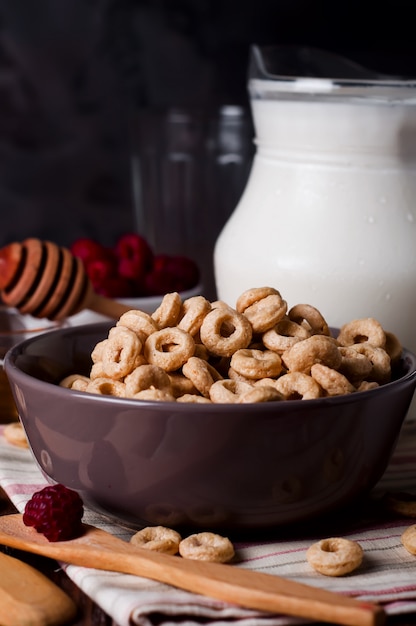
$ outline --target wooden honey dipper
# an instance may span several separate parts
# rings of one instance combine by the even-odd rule
[[[16,308],[23,314],[29,314],[38,318],[47,318],[51,320],[60,320],[75,314],[84,309],[89,309],[110,318],[117,319],[131,307],[95,293],[81,260],[73,256],[70,251],[51,242],[28,237],[24,242],[14,242],[0,249],[0,292],[2,302],[8,306]]]

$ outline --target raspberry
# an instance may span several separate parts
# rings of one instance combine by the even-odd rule
[[[34,493],[31,499],[27,503],[23,515],[23,521],[26,526],[33,526],[37,532],[44,534],[47,539],[52,542],[63,541],[77,537],[82,533],[82,519],[84,511],[82,500],[78,493],[68,488],[61,484],[57,484],[52,486],[48,486],[39,491]]]
[[[145,276],[145,288],[148,295],[162,295],[170,291],[176,291],[180,292],[185,291],[195,286],[199,279],[199,271],[197,266],[194,261],[186,257],[160,254],[154,257],[154,262],[152,270]]]

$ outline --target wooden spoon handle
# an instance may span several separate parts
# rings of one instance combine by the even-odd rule
[[[77,607],[68,595],[44,575],[29,565],[11,556],[0,553],[0,622],[2,626],[58,626],[67,622],[75,617],[77,612]]]
[[[0,542],[11,547],[35,553],[68,563],[92,568],[138,575],[183,589],[252,609],[290,615],[314,620],[353,626],[379,626],[385,622],[385,614],[380,606],[363,602],[338,594],[271,575],[244,569],[238,566],[196,561],[154,552],[133,546],[100,529],[86,525],[84,534],[75,540],[51,543],[43,536],[24,526],[20,515],[0,516]]]
[[[106,316],[115,320],[119,319],[124,313],[132,309],[132,305],[126,305],[115,300],[110,299],[93,292],[91,292],[85,306],[90,310],[102,315]]]

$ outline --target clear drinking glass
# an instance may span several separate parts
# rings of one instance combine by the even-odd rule
[[[156,253],[188,255],[199,265],[204,292],[209,298],[215,298],[215,289],[213,275],[213,249],[217,236],[236,205],[245,186],[254,150],[251,117],[247,110],[239,106],[224,106],[212,111],[205,111],[179,108],[161,112],[148,110],[138,112],[134,121],[133,136],[132,176],[135,209],[138,231],[148,239]]]

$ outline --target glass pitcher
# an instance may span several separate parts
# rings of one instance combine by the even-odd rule
[[[381,321],[385,329],[395,333],[406,347],[416,351],[416,80],[405,80],[376,75],[342,58],[313,49],[267,48],[252,47],[248,86],[255,130],[256,152],[247,184],[239,202],[220,234],[215,246],[214,263],[218,298],[234,305],[237,297],[247,288],[268,285],[277,288],[290,306],[299,303],[309,303],[319,308],[331,326],[337,327],[356,318],[372,316]]]

